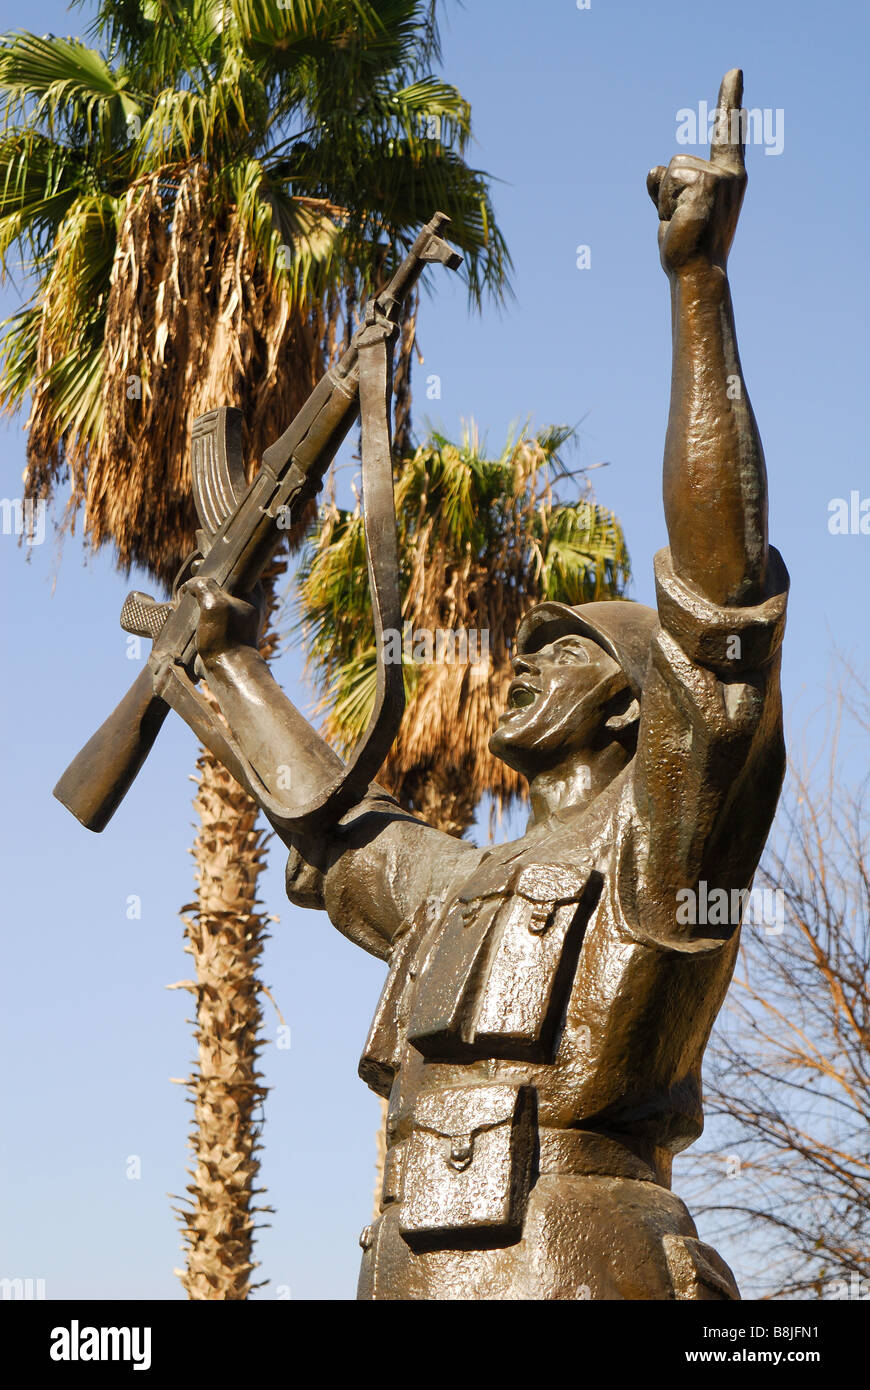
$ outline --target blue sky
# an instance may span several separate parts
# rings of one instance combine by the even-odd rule
[[[870,495],[864,416],[867,372],[866,12],[851,4],[736,0],[726,9],[705,4],[556,0],[475,0],[445,6],[443,72],[472,102],[476,142],[470,159],[497,177],[494,205],[515,260],[515,302],[469,320],[462,291],[442,272],[419,320],[425,366],[416,373],[416,427],[427,414],[451,435],[472,415],[498,449],[512,421],[583,422],[575,463],[608,462],[593,475],[599,499],[620,514],[632,554],[635,599],[652,602],[652,554],[665,542],[660,471],[669,392],[670,334],[667,282],[658,265],[655,214],[645,190],[646,171],[677,152],[678,111],[714,101],[723,71],[743,66],[746,106],[781,111],[782,152],[748,151],[749,186],[730,266],[741,357],[769,462],[771,535],[792,572],[792,596],[784,663],[784,699],[792,728],[828,705],[835,648],[867,668],[866,593],[870,536],[829,534],[831,499]],[[164,987],[188,974],[177,909],[192,897],[192,736],[171,717],[132,793],[103,836],[88,835],[50,796],[59,773],[141,669],[128,659],[117,616],[130,583],[114,573],[108,554],[85,562],[79,537],[66,540],[61,558],[50,535],[28,563],[12,537],[0,535],[4,873],[5,924],[2,1029],[4,1211],[0,1241],[0,1276],[45,1278],[47,1296],[180,1298],[178,1236],[166,1194],[184,1191],[189,1105],[170,1077],[186,1076],[193,1053],[185,994]],[[283,896],[283,858],[276,849],[263,882],[263,898],[277,917],[262,972],[292,1030],[289,1051],[275,1046],[277,1020],[268,1001],[263,1179],[275,1212],[257,1245],[265,1296],[352,1298],[359,1254],[356,1238],[371,1209],[377,1103],[355,1074],[384,967],[343,940],[323,915],[294,909]],[[81,33],[86,13],[34,0],[25,15],[35,32]],[[17,496],[24,459],[23,420],[2,430],[3,496]],[[278,667],[290,697],[307,706],[297,653],[288,652]],[[441,376],[441,401],[425,400],[424,377]],[[14,27],[22,15],[6,2],[0,25]],[[141,918],[126,917],[130,895],[141,897]],[[130,1155],[141,1159],[141,1178],[127,1178]],[[576,268],[580,245],[589,246],[590,268]],[[722,1249],[739,1276],[741,1251]],[[1,293],[6,313],[17,303],[10,286]]]

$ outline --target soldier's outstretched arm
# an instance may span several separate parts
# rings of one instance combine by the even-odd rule
[[[651,171],[646,184],[659,213],[660,258],[671,284],[673,347],[671,402],[664,457],[664,503],[674,573],[713,603],[730,606],[756,604],[764,595],[767,560],[767,492],[764,456],[739,359],[726,265],[746,186],[741,117],[742,73],[734,68],[722,81],[709,160],[681,154]]]
[[[263,612],[252,603],[229,595],[212,579],[192,579],[183,588],[194,595],[200,607],[196,638],[199,656],[207,682],[243,754],[273,797],[280,801],[282,791],[292,790],[294,800],[301,801],[313,796],[342,769],[341,759],[286,697],[257,649]]]
[[[479,851],[411,816],[374,783],[363,801],[334,827],[309,835],[277,831],[291,851],[287,874],[287,893],[296,904],[325,909],[336,927],[369,952],[387,959],[392,941],[418,910],[443,894],[444,885],[454,871],[461,873]],[[193,579],[186,586],[200,605],[196,644],[209,687],[245,757],[276,800],[291,787],[295,799],[312,799],[343,767],[343,762],[286,696],[256,648],[261,615],[253,605],[225,593],[214,581]]]

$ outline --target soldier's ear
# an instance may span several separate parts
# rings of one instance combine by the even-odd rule
[[[622,733],[632,725],[638,723],[640,716],[640,706],[637,698],[632,698],[626,709],[621,713],[612,715],[606,722],[605,728],[615,736]]]

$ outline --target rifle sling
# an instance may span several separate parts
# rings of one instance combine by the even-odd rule
[[[230,731],[219,727],[203,701],[198,724],[193,723],[194,711],[185,682],[169,682],[163,693],[238,780],[255,797],[278,832],[308,832],[333,823],[362,799],[385,759],[398,732],[404,710],[404,684],[402,662],[385,662],[384,632],[402,630],[390,422],[392,352],[396,329],[388,319],[373,315],[359,339],[359,380],[365,539],[377,658],[377,680],[375,705],[367,727],[348,764],[313,798],[294,805],[288,792],[278,799],[251,765]]]

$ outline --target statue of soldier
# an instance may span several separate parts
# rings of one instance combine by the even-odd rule
[[[657,610],[629,601],[535,606],[520,624],[507,709],[491,739],[491,750],[528,778],[532,815],[522,839],[484,850],[424,825],[376,786],[327,834],[288,836],[287,892],[293,903],[326,910],[337,929],[390,966],[359,1068],[364,1081],[389,1101],[381,1215],[362,1233],[361,1299],[736,1299],[733,1273],[713,1249],[701,1242],[687,1208],[670,1190],[671,1159],[701,1134],[701,1057],[735,965],[741,915],[773,816],[784,770],[779,672],[788,578],[779,553],[768,546],[765,462],[738,357],[726,264],[746,186],[741,121],[742,74],[735,69],[723,80],[709,161],[682,153],[647,177],[659,218],[659,253],[671,287],[673,330],[672,394],[664,457],[664,501],[669,544],[655,559]],[[281,767],[313,787],[341,767],[339,759],[284,696],[256,651],[258,611],[205,580],[192,580],[201,611],[196,642],[210,687],[262,782],[277,789]],[[729,912],[686,912],[691,895],[717,891]]]

